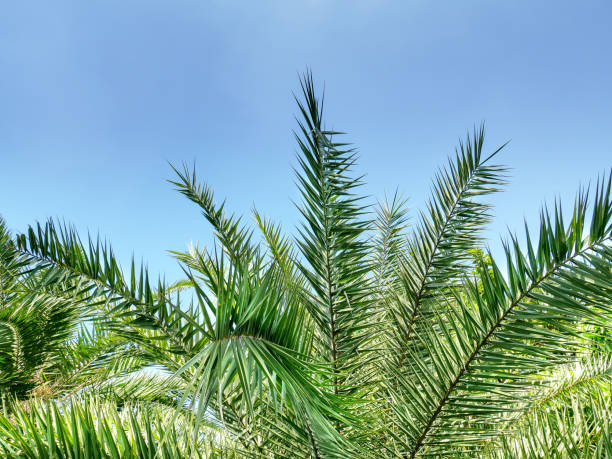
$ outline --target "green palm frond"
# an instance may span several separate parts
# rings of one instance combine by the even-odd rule
[[[0,392],[20,397],[24,397],[38,386],[44,384],[46,375],[54,372],[65,349],[65,343],[76,333],[78,324],[85,320],[91,320],[93,316],[92,308],[79,296],[77,286],[74,282],[56,282],[52,272],[48,269],[42,269],[18,251],[15,243],[9,236],[4,227],[0,227],[0,276],[3,291],[0,297]]]
[[[324,442],[321,435],[333,443],[338,441],[327,420],[337,418],[345,422],[339,405],[316,383],[320,378],[329,379],[332,375],[324,366],[311,359],[309,355],[312,338],[305,322],[307,317],[293,295],[283,289],[284,282],[275,265],[268,267],[246,262],[236,267],[222,252],[203,260],[196,272],[193,263],[187,275],[194,285],[200,311],[203,330],[202,346],[177,374],[192,370],[194,383],[188,392],[198,417],[203,419],[209,406],[217,407],[217,417],[225,423],[227,401],[234,400],[233,409],[253,416],[262,403],[272,403],[278,408],[285,403],[293,413],[299,413],[298,422],[316,423],[318,441]]]
[[[72,303],[61,300],[50,301],[47,297],[31,296],[12,301],[11,305],[0,308],[0,386],[2,391],[24,395],[40,383],[39,373],[45,371],[51,364],[49,358],[58,353],[62,345],[72,333],[78,318],[78,308]]]
[[[580,327],[609,326],[612,299],[610,295],[612,254],[610,239],[612,235],[612,205],[609,179],[598,184],[590,216],[590,228],[587,222],[587,193],[580,193],[576,199],[573,216],[568,225],[564,226],[562,211],[557,207],[553,218],[546,211],[542,214],[539,243],[534,247],[527,231],[527,255],[522,252],[516,239],[506,248],[507,278],[502,274],[496,263],[481,266],[478,282],[467,281],[465,289],[446,305],[447,314],[438,315],[432,328],[416,335],[419,342],[410,358],[410,370],[399,379],[402,383],[401,402],[397,411],[400,428],[406,440],[406,454],[411,457],[421,454],[443,454],[452,446],[455,451],[468,451],[495,433],[494,427],[503,415],[513,410],[513,403],[525,396],[525,390],[533,383],[532,378],[556,365],[570,361],[585,346],[580,341]]]
[[[421,316],[426,315],[440,303],[437,298],[459,283],[469,267],[472,259],[471,251],[482,245],[481,232],[490,219],[490,204],[481,201],[484,196],[500,191],[505,182],[506,167],[489,163],[503,149],[505,144],[487,156],[484,155],[484,126],[459,144],[454,158],[450,158],[447,167],[438,170],[432,189],[432,196],[427,203],[427,212],[421,212],[419,222],[412,234],[400,263],[398,282],[402,285],[391,309],[395,330],[400,332],[391,338],[399,360],[396,364],[401,366],[405,359],[404,349],[409,342]]]
[[[305,221],[299,230],[300,236],[297,242],[304,260],[299,265],[310,289],[309,309],[318,327],[319,350],[336,372],[334,389],[337,394],[346,383],[340,374],[354,368],[358,361],[354,357],[365,351],[365,344],[369,337],[367,331],[367,319],[372,312],[368,273],[370,269],[367,259],[367,245],[364,239],[364,232],[370,228],[370,222],[365,218],[366,208],[361,197],[355,194],[362,180],[349,176],[357,156],[354,150],[335,140],[341,133],[326,130],[322,120],[323,104],[317,99],[312,76],[308,74],[301,80],[304,102],[296,98],[303,119],[298,121],[301,132],[295,135],[301,152],[298,158],[300,169],[297,173],[298,183],[303,202],[299,209]]]
[[[372,270],[374,274],[374,280],[380,295],[384,296],[398,287],[398,274],[401,258],[407,248],[408,240],[406,232],[408,217],[407,199],[402,198],[396,191],[391,200],[387,195],[383,201],[379,201],[375,211],[376,218],[374,222],[375,230],[375,236],[372,245],[374,253]]]
[[[225,201],[217,206],[214,201],[214,192],[206,185],[199,182],[196,174],[195,167],[190,170],[186,164],[181,171],[172,165],[171,166],[177,176],[176,180],[169,181],[176,186],[178,191],[200,207],[204,216],[214,228],[216,236],[222,248],[234,260],[251,259],[255,254],[256,246],[251,245],[252,231],[242,224],[241,218],[233,215],[228,217],[225,212]]]
[[[270,219],[263,216],[256,210],[253,211],[256,223],[262,234],[266,245],[270,260],[274,264],[276,264],[286,277],[289,282],[293,283],[297,291],[303,290],[304,286],[304,279],[300,272],[296,262],[296,251],[293,242],[290,237],[285,236],[282,231],[281,226],[273,223]]]
[[[56,226],[51,220],[44,225],[38,224],[34,227],[30,227],[26,233],[17,236],[18,248],[23,255],[35,261],[34,270],[46,270],[45,282],[52,284],[68,282],[74,283],[80,297],[93,305],[104,306],[113,317],[121,319],[113,324],[121,329],[123,323],[147,332],[141,333],[132,333],[131,339],[139,339],[145,344],[153,340],[164,341],[167,349],[171,352],[188,354],[196,339],[196,329],[187,334],[190,322],[183,312],[177,296],[172,296],[167,292],[165,283],[159,280],[156,284],[150,281],[148,271],[145,267],[138,268],[133,260],[130,266],[129,276],[125,275],[111,247],[98,239],[90,239],[85,246],[75,231],[65,226]]]

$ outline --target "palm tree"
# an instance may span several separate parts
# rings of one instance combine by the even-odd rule
[[[174,253],[186,276],[174,285],[150,280],[146,269],[133,263],[125,274],[109,246],[98,239],[83,243],[74,231],[48,221],[10,240],[16,258],[28,264],[27,272],[45,292],[69,288],[80,303],[100,317],[100,335],[115,338],[154,371],[129,371],[106,378],[113,387],[118,379],[129,394],[146,393],[153,377],[172,380],[163,402],[152,397],[140,396],[134,421],[118,420],[116,413],[132,413],[136,402],[115,396],[117,390],[68,391],[72,411],[86,425],[113,418],[113,430],[81,429],[108,440],[97,442],[99,455],[114,457],[110,445],[126,431],[135,439],[116,454],[190,455],[264,457],[609,457],[612,453],[612,335],[612,175],[599,179],[593,189],[579,190],[569,219],[558,203],[542,211],[537,236],[525,226],[525,242],[512,233],[504,244],[502,263],[485,249],[482,235],[493,209],[484,198],[501,190],[506,182],[506,168],[494,162],[504,146],[485,154],[484,128],[474,130],[434,178],[431,198],[413,226],[408,226],[406,201],[397,196],[373,207],[358,193],[363,180],[352,175],[357,153],[337,132],[327,130],[311,74],[301,80],[303,98],[297,101],[301,117],[296,135],[299,151],[296,175],[302,201],[298,207],[303,219],[295,238],[286,236],[279,225],[254,210],[254,229],[229,212],[189,166],[177,167],[172,184],[199,208],[214,230],[217,244],[206,250],[195,245],[187,251]],[[0,427],[9,439],[7,451],[28,456],[25,444],[79,450],[54,413],[65,406],[54,397],[46,404],[27,402],[30,412],[9,407]],[[154,431],[141,432],[154,406],[165,406]],[[101,417],[86,415],[96,403],[110,405]],[[175,432],[172,420],[189,427],[185,438]],[[28,420],[28,413],[37,413],[38,424]]]

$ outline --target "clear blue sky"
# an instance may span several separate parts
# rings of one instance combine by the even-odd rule
[[[291,167],[295,164],[293,91],[298,87],[297,74],[309,65],[318,81],[326,81],[328,125],[347,132],[361,154],[358,172],[367,173],[367,193],[376,198],[398,186],[417,208],[423,205],[432,175],[468,129],[485,120],[489,149],[511,139],[500,159],[514,170],[507,193],[496,198],[496,221],[487,234],[494,248],[507,227],[520,230],[524,216],[535,225],[540,204],[560,196],[568,202],[580,183],[587,183],[612,165],[612,3],[608,1],[327,1],[320,0],[243,2],[194,0],[68,1],[5,1],[0,11],[0,212],[16,232],[34,221],[56,216],[72,223],[82,232],[98,232],[109,239],[124,262],[133,254],[173,279],[179,272],[165,250],[181,250],[192,240],[210,244],[210,229],[199,213],[164,180],[172,175],[167,162],[196,161],[198,172],[237,213],[248,213],[254,204],[292,232],[299,217],[290,199],[297,199]]]

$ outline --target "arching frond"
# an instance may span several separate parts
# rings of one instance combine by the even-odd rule
[[[467,452],[495,433],[494,427],[506,413],[514,409],[513,404],[527,395],[526,389],[533,384],[532,378],[558,364],[571,361],[584,345],[581,341],[580,327],[609,326],[612,309],[612,279],[609,275],[612,264],[612,205],[609,180],[599,182],[592,205],[589,225],[587,221],[587,194],[581,192],[576,199],[573,216],[568,225],[564,225],[561,210],[557,207],[553,218],[546,211],[542,214],[539,242],[534,247],[527,232],[527,254],[521,251],[516,240],[506,250],[508,276],[504,276],[496,263],[481,266],[478,282],[468,281],[464,291],[455,295],[455,303],[448,302],[446,315],[439,315],[429,332],[423,331],[416,337],[420,342],[410,360],[410,370],[402,380],[401,403],[396,407],[400,426],[407,447],[406,454],[411,457],[422,454],[444,454],[450,450]]]
[[[225,212],[225,201],[217,206],[214,201],[214,192],[206,185],[199,182],[196,175],[195,167],[190,170],[186,164],[181,170],[171,166],[177,176],[176,180],[169,181],[176,186],[178,191],[200,207],[204,216],[212,226],[223,250],[234,260],[251,259],[255,254],[256,246],[251,243],[252,231],[242,224],[241,218],[232,215],[228,217]]]
[[[490,204],[482,201],[484,196],[500,191],[505,182],[506,167],[490,163],[504,145],[485,157],[484,150],[484,126],[458,145],[454,158],[449,158],[448,165],[438,171],[432,189],[432,196],[427,203],[427,212],[421,212],[419,222],[412,234],[401,262],[398,281],[402,286],[392,304],[394,328],[398,333],[392,337],[398,360],[395,364],[401,366],[406,358],[404,351],[409,343],[421,315],[430,313],[440,303],[438,297],[459,283],[470,267],[472,259],[471,250],[480,247],[482,230],[490,220]]]

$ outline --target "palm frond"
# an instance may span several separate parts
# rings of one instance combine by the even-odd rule
[[[440,303],[436,298],[461,281],[472,261],[471,252],[482,244],[481,232],[490,219],[490,205],[481,199],[492,193],[498,192],[505,183],[506,167],[489,163],[503,148],[504,144],[488,156],[484,156],[484,127],[482,126],[457,147],[454,158],[449,158],[448,165],[438,171],[432,189],[432,196],[427,203],[427,212],[421,212],[420,221],[410,237],[405,254],[402,258],[398,281],[402,286],[393,302],[391,310],[395,330],[399,332],[391,338],[399,360],[395,364],[401,366],[405,359],[404,349],[410,340],[421,315],[426,315]]]
[[[410,369],[402,379],[402,403],[398,404],[398,422],[406,441],[406,454],[411,457],[421,454],[444,454],[452,445],[455,451],[468,451],[496,432],[492,427],[514,408],[512,404],[526,396],[526,389],[532,385],[534,377],[556,365],[571,361],[584,346],[580,341],[582,327],[608,326],[612,309],[610,268],[612,264],[612,202],[610,198],[611,180],[598,182],[590,217],[590,229],[586,222],[588,193],[578,193],[571,222],[565,227],[560,207],[556,207],[554,217],[546,211],[542,213],[539,242],[534,247],[527,231],[527,255],[522,252],[516,239],[506,248],[507,266],[507,281],[496,263],[481,266],[477,282],[468,281],[465,289],[446,305],[447,315],[437,315],[434,326],[415,337],[420,341],[411,357]]]
[[[379,201],[375,211],[376,217],[374,224],[376,233],[372,245],[374,253],[373,268],[374,280],[380,295],[384,296],[390,289],[392,293],[397,287],[398,273],[401,258],[407,247],[408,239],[405,233],[407,226],[408,216],[407,199],[402,198],[396,191],[391,200],[387,195],[383,201]]]
[[[341,406],[316,384],[317,380],[331,378],[327,369],[310,358],[309,354],[312,338],[305,324],[306,317],[294,294],[284,292],[283,276],[279,275],[276,266],[266,267],[247,261],[237,266],[221,252],[203,261],[196,272],[193,266],[186,274],[194,285],[203,325],[203,345],[178,373],[192,370],[195,383],[187,391],[198,417],[204,418],[210,405],[217,407],[220,422],[225,422],[227,401],[234,398],[234,406],[238,411],[253,415],[261,403],[271,403],[278,408],[284,403],[292,412],[299,413],[300,422],[316,423],[318,442],[330,444],[329,449],[338,449],[339,438],[327,420],[337,418],[345,422]]]
[[[64,226],[58,226],[51,220],[44,225],[38,224],[34,227],[30,227],[26,233],[17,235],[18,248],[20,253],[36,262],[32,267],[33,271],[46,270],[45,281],[48,285],[72,282],[79,296],[93,305],[104,306],[116,318],[122,319],[114,325],[126,323],[138,328],[150,330],[145,339],[162,339],[167,341],[172,352],[188,353],[194,342],[194,329],[191,335],[185,333],[188,322],[183,313],[180,304],[175,304],[161,279],[155,284],[149,280],[148,270],[142,265],[139,269],[133,260],[130,266],[129,276],[125,275],[111,247],[99,239],[91,239],[84,246],[74,229]]]
[[[232,215],[228,217],[225,212],[225,201],[217,206],[214,201],[214,192],[205,184],[199,183],[194,166],[191,170],[184,164],[182,171],[171,165],[177,176],[176,180],[169,181],[176,186],[178,191],[200,207],[204,216],[211,224],[222,247],[233,260],[250,259],[255,255],[256,246],[251,245],[252,231],[242,224],[241,218]]]
[[[371,225],[365,217],[366,207],[363,203],[363,198],[355,194],[362,181],[349,175],[356,160],[356,151],[335,140],[339,132],[325,130],[322,117],[323,103],[317,99],[312,76],[308,73],[301,82],[304,102],[296,98],[303,120],[298,121],[300,132],[296,137],[300,150],[298,161],[300,168],[296,173],[303,204],[299,208],[304,220],[299,232],[300,236],[297,242],[304,260],[299,266],[311,291],[309,309],[318,327],[319,350],[336,372],[334,390],[337,394],[345,382],[339,375],[357,363],[354,357],[364,351],[367,340],[368,315],[372,313],[368,272],[370,268],[367,262],[367,245],[363,239],[364,233]]]

